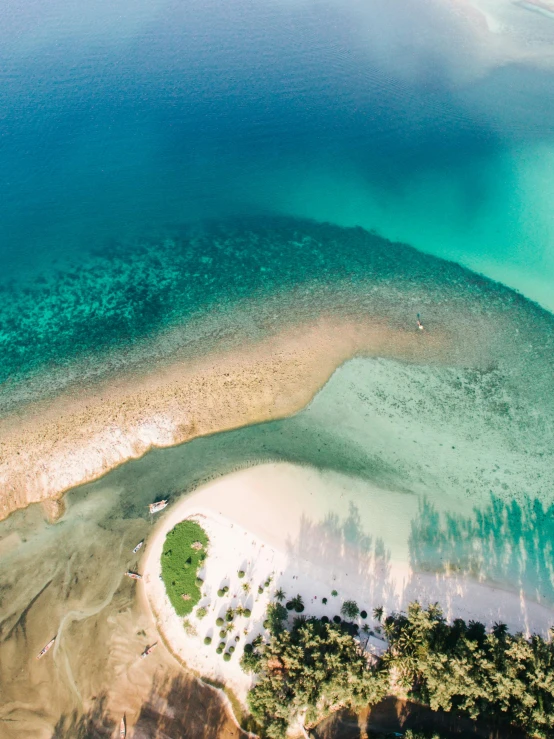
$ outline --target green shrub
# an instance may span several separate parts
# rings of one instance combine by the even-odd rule
[[[197,577],[195,581],[196,585],[199,587],[201,587],[203,585],[204,581],[201,577]]]
[[[226,594],[225,593],[224,589],[220,589],[217,591],[217,595],[220,597],[222,597]]]
[[[264,587],[260,586],[258,588],[258,594],[262,594],[263,592],[263,588]]]
[[[232,645],[231,645],[228,650],[231,654],[234,653],[235,649],[236,648]]]
[[[206,607],[199,607],[196,612],[196,616],[198,619],[202,619],[206,616],[208,612]]]
[[[235,642],[241,641],[240,640],[240,636],[238,633],[235,637]]]
[[[339,615],[335,615],[333,618],[334,623],[336,624],[340,624],[341,622],[341,617]]]
[[[239,570],[238,573],[238,577],[240,578],[244,578],[245,574],[246,573],[242,570]]]
[[[220,638],[225,638],[227,634],[227,633],[225,629],[221,629],[219,633]]]
[[[325,624],[330,622],[330,618],[329,620],[328,616],[324,615],[321,619],[322,623],[324,623]]]
[[[207,635],[204,639],[204,644],[209,645],[212,643],[212,638],[208,636]]]
[[[219,617],[216,620],[216,625],[218,626],[222,626],[224,625],[224,621],[223,618]]]
[[[218,646],[219,649],[223,650],[225,647],[225,642],[220,642]]]
[[[226,652],[223,656],[224,661],[229,662],[231,658],[231,654],[228,652]]]
[[[227,622],[232,622],[234,618],[235,614],[235,611],[231,608],[230,608],[226,610],[225,618]]]
[[[321,599],[323,600],[322,601],[323,605],[326,605],[328,601],[329,600],[325,597]]]
[[[333,597],[337,597],[338,595],[338,591],[336,590],[332,590],[331,594]]]
[[[246,643],[244,647],[244,652],[247,653],[251,653],[253,650],[253,645],[250,643]]]
[[[343,604],[341,610],[341,614],[345,617],[351,619],[356,618],[359,614],[359,608],[357,604],[354,600],[346,600]]]
[[[288,601],[286,604],[286,608],[288,611],[292,611],[294,608],[294,604],[292,601]]]
[[[216,653],[218,654],[222,654],[223,650],[224,649],[220,646],[219,645],[216,649]]]
[[[209,541],[205,532],[197,522],[188,520],[178,524],[168,533],[164,542],[161,563],[162,576],[168,597],[177,614],[183,616],[190,614],[202,596],[197,581],[197,572],[201,561],[200,557],[201,551],[193,549],[191,554],[191,545],[199,541],[205,549]]]
[[[272,634],[276,634],[282,631],[284,627],[283,624],[288,618],[288,610],[280,603],[269,603],[267,610],[267,617],[263,624],[266,629],[267,627]]]
[[[368,615],[367,611],[363,610],[361,610],[360,613],[360,615],[362,619],[366,619]]]
[[[222,589],[224,593],[228,593],[229,589],[229,586],[225,585]]]
[[[251,615],[251,610],[249,609],[244,609],[243,614],[245,617],[249,618]]]

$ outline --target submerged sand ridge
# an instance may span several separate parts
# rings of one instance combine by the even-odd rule
[[[429,428],[457,423],[459,404],[480,403],[485,414],[463,430],[464,436],[481,435],[485,425],[504,430],[503,450],[508,450],[510,433],[518,440],[515,447],[543,464],[554,418],[554,321],[552,316],[512,291],[460,267],[358,229],[347,229],[288,218],[206,226],[181,240],[103,256],[87,270],[23,294],[6,308],[3,343],[7,351],[4,375],[16,366],[0,397],[4,414],[0,424],[0,518],[30,503],[59,497],[65,490],[98,477],[126,460],[137,458],[153,447],[166,447],[220,431],[288,416],[305,407],[341,363],[357,355],[406,363],[405,380],[394,390],[400,373],[394,371],[391,389],[371,387],[364,378],[352,410],[368,401],[374,413],[394,416],[411,398],[394,399],[405,385],[425,408]],[[389,428],[391,450],[407,435],[418,414],[411,411],[398,417],[397,430]],[[22,332],[15,331],[19,313],[25,316]],[[394,365],[380,365],[378,374],[382,378]],[[417,330],[416,314],[422,315],[425,331]],[[69,352],[55,362],[56,350]],[[50,506],[50,519],[60,513]]]

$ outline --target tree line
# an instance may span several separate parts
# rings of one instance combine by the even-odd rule
[[[554,643],[537,635],[510,634],[504,624],[497,623],[489,633],[482,623],[458,619],[448,623],[439,605],[422,606],[414,601],[406,612],[388,615],[381,625],[389,645],[380,657],[368,656],[349,622],[334,623],[330,620],[297,616],[289,626],[287,609],[277,603],[269,606],[266,622],[269,632],[268,638],[259,637],[247,645],[241,663],[244,670],[256,673],[257,679],[247,698],[250,711],[262,734],[270,739],[281,739],[296,721],[308,727],[341,706],[356,709],[377,703],[388,694],[402,692],[409,698],[429,705],[432,710],[451,712],[498,725],[509,724],[519,727],[531,736],[554,739]],[[379,620],[383,611],[380,607],[373,613]]]

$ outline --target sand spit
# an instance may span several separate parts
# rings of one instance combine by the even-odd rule
[[[350,547],[343,541],[327,542],[327,552],[332,563],[312,549],[313,557],[301,544],[303,521],[315,512],[299,508],[295,503],[318,473],[288,464],[266,464],[231,474],[209,484],[180,502],[162,519],[149,539],[141,567],[144,578],[142,585],[158,628],[175,654],[200,675],[227,683],[243,702],[253,679],[241,670],[239,662],[245,644],[259,634],[266,634],[263,624],[265,610],[278,588],[283,588],[288,599],[301,593],[305,604],[305,615],[328,616],[339,614],[344,600],[353,599],[370,614],[366,620],[358,619],[360,624],[368,623],[372,629],[380,629],[371,615],[373,607],[382,605],[387,612],[405,608],[408,603],[416,599],[425,604],[439,601],[449,618],[479,619],[490,627],[495,621],[504,621],[512,631],[547,633],[553,618],[552,611],[526,598],[522,593],[512,592],[462,576],[414,572],[406,559],[382,558]],[[170,604],[160,577],[160,558],[166,534],[180,521],[192,517],[206,529],[210,540],[208,558],[201,574],[204,580],[203,597],[199,604],[209,610],[205,618],[188,617],[194,633],[186,633],[182,618],[178,617]],[[233,629],[221,640],[216,620],[230,607],[236,609],[239,605],[252,611],[250,617],[235,617]],[[215,651],[220,641],[235,648],[230,661],[226,662]],[[378,653],[387,645],[377,634],[369,639],[367,649]],[[220,598],[217,593],[224,583],[229,586],[229,593]],[[258,589],[269,577],[272,582],[260,593]],[[277,486],[284,492],[280,498],[271,493]],[[206,635],[213,639],[210,645],[203,644]],[[243,578],[238,577],[239,570],[246,572]],[[245,582],[249,585],[249,592],[244,591]]]
[[[140,375],[135,374],[82,390],[73,388],[54,400],[26,407],[24,414],[7,417],[0,422],[0,519],[29,504],[60,496],[66,490],[99,477],[123,462],[141,456],[151,448],[175,445],[196,437],[290,415],[304,407],[340,364],[357,354],[376,355],[411,360],[428,358],[434,344],[438,347],[445,341],[437,336],[420,336],[416,330],[392,329],[382,322],[321,318],[316,324],[288,329],[242,348],[193,360],[180,360]],[[49,518],[56,512],[48,510]]]

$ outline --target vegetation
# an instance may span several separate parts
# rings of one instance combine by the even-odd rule
[[[359,608],[357,604],[354,600],[346,600],[343,604],[341,610],[342,615],[347,618],[352,619],[356,618],[359,614]]]
[[[211,644],[212,640],[213,639],[209,636],[206,636],[204,639],[204,644],[207,645]]]
[[[449,625],[437,604],[424,609],[417,603],[411,603],[407,615],[393,615],[385,618],[384,629],[390,646],[383,660],[387,667],[394,670],[398,684],[406,688],[410,696],[427,704],[434,710],[451,711],[477,718],[510,723],[535,736],[549,738],[554,737],[554,644],[535,635],[527,639],[520,634],[510,635],[502,625],[496,624],[491,633],[487,633],[483,624],[471,621],[467,624],[459,618]]]
[[[288,601],[286,605],[286,609],[290,611],[294,610],[298,613],[304,612],[304,605],[303,600],[300,593],[293,598],[289,601]]]
[[[269,643],[264,643],[261,636],[245,646],[241,664],[243,671],[257,673],[258,679],[248,698],[250,710],[264,737],[280,739],[286,735],[287,727],[301,714],[306,724],[322,717],[332,708],[365,706],[379,701],[386,693],[399,689],[433,709],[457,714],[499,725],[509,723],[536,737],[554,739],[554,642],[535,635],[528,639],[521,634],[510,635],[504,624],[496,623],[489,633],[481,623],[458,619],[449,625],[437,604],[424,608],[416,602],[409,606],[407,614],[393,614],[384,619],[383,629],[388,640],[388,649],[380,659],[372,659],[362,649],[372,632],[366,623],[359,642],[357,638],[358,626],[335,616],[332,624],[326,616],[320,619],[297,616],[290,627],[287,620],[287,609],[280,603],[271,604],[266,615],[270,633]],[[380,608],[374,612],[378,620],[384,616]],[[414,733],[411,739],[419,739],[421,735]]]
[[[188,520],[178,524],[168,533],[164,543],[161,561],[162,578],[170,601],[179,617],[189,615],[200,599],[201,595],[200,588],[196,581],[199,567],[205,557],[205,551],[208,545],[208,537],[199,524],[194,521]]]
[[[288,610],[280,603],[271,603],[267,609],[267,617],[264,623],[264,627],[268,629],[273,634],[279,633],[284,627],[284,622],[286,622],[288,617]]]
[[[284,600],[286,596],[285,592],[282,588],[278,588],[275,593],[275,597],[280,603]]]
[[[385,695],[387,687],[387,673],[370,666],[364,654],[351,636],[335,625],[325,624],[316,618],[296,619],[291,631],[283,630],[272,636],[268,645],[259,644],[244,654],[242,665],[246,660],[259,675],[259,680],[248,696],[248,703],[253,717],[265,735],[273,739],[284,737],[288,727],[295,717],[307,707],[306,721],[310,722],[322,715],[332,706],[338,704],[360,707],[377,702]]]
[[[240,578],[244,578],[245,574],[245,571],[243,570],[239,570],[238,573],[238,577]]]
[[[204,619],[208,612],[206,607],[201,607],[196,610],[196,615],[198,619]]]
[[[338,591],[336,590],[332,590],[331,594],[333,597],[337,597],[338,595]]]

